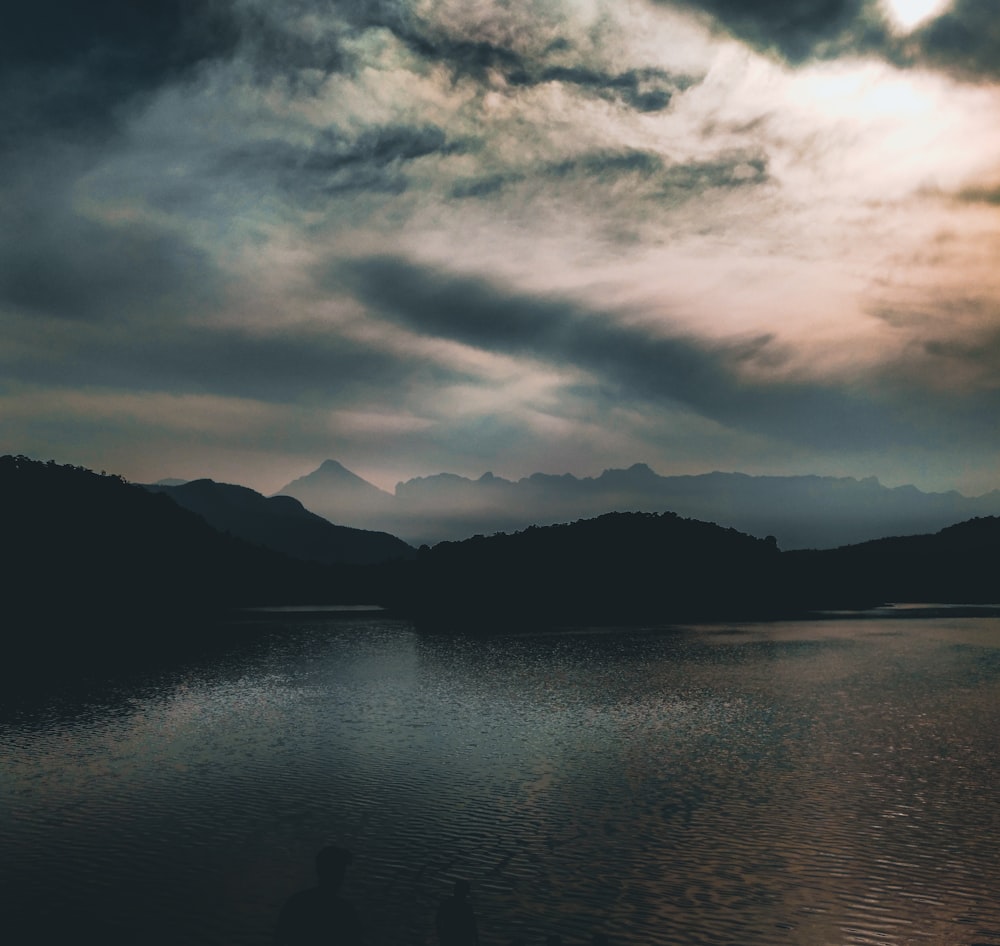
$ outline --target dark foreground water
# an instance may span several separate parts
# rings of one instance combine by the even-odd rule
[[[600,930],[619,944],[930,944],[1000,944],[1000,618],[860,619],[649,631],[500,636],[481,641],[419,636],[404,622],[359,616],[328,619],[288,613],[254,621],[246,641],[213,656],[66,699],[39,699],[7,707],[0,724],[0,870],[5,916],[59,913],[84,931],[105,924],[143,944],[265,944],[283,899],[311,881],[311,857],[327,841],[348,845],[357,855],[344,891],[362,911],[372,946],[433,942],[432,912],[455,878],[471,880],[484,943],[507,943],[517,935],[537,944],[550,932],[578,944]]]

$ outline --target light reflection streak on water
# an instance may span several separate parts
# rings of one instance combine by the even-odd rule
[[[214,661],[176,669],[57,711],[38,706],[0,727],[4,811],[0,821],[0,878],[23,889],[56,883],[89,909],[109,910],[116,890],[129,895],[117,907],[123,923],[147,929],[152,915],[164,942],[265,943],[282,898],[308,882],[312,854],[326,840],[349,844],[358,854],[347,889],[365,912],[373,944],[432,942],[432,909],[457,875],[471,879],[487,944],[556,932],[580,942],[600,928],[621,944],[1000,944],[999,793],[994,775],[1000,738],[1000,620],[845,621],[694,629],[667,633],[516,635],[479,641],[418,636],[405,624],[380,620],[305,621]]]

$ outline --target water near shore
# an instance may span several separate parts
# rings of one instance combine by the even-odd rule
[[[433,942],[433,909],[456,877],[470,879],[484,943],[539,942],[550,932],[579,943],[600,930],[620,944],[739,944],[743,946],[861,944],[1000,945],[1000,617],[873,618],[647,631],[499,635],[483,640],[417,635],[407,623],[378,616],[278,613],[248,618],[247,639],[209,656],[62,697],[8,703],[0,722],[0,871],[6,914],[40,905],[80,923],[131,932],[141,944],[265,944],[283,899],[311,881],[311,857],[327,841],[348,845],[356,854],[345,891],[363,913],[371,946]]]

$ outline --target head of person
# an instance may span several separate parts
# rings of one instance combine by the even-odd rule
[[[471,888],[469,882],[466,880],[455,880],[453,887],[453,894],[456,899],[464,899],[469,895]]]
[[[317,875],[321,886],[333,890],[337,890],[343,882],[346,871],[353,858],[351,852],[343,848],[332,846],[324,847],[317,855],[315,863]]]

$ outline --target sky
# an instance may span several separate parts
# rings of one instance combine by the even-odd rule
[[[7,12],[0,50],[0,451],[117,472],[135,481],[206,476],[271,492],[333,457],[379,486],[441,471],[521,477],[537,471],[589,475],[643,461],[662,474],[711,472],[877,476],[885,483],[978,494],[1000,486],[1000,2],[989,0],[376,0],[51,0]]]

